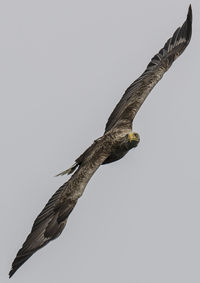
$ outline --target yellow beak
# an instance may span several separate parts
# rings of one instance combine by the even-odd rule
[[[132,132],[128,134],[128,137],[130,142],[137,139],[136,138],[136,137],[133,132]]]

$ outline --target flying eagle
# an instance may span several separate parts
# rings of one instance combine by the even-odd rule
[[[176,30],[171,38],[170,37],[164,46],[151,60],[146,69],[139,78],[132,83],[125,92],[121,99],[111,114],[106,125],[104,135],[94,141],[92,145],[82,154],[68,170],[64,171],[58,175],[70,174],[75,171],[71,178],[58,189],[50,199],[44,208],[33,223],[32,229],[22,247],[18,252],[12,264],[11,270],[9,274],[10,278],[16,271],[22,265],[38,250],[59,236],[62,232],[69,216],[76,204],[78,200],[82,195],[87,184],[92,176],[100,165],[113,162],[122,158],[131,149],[138,145],[140,138],[137,133],[132,132],[132,123],[135,116],[139,109],[150,92],[170,67],[177,57],[180,56],[190,42],[192,31],[192,9],[190,4],[188,11],[187,18],[183,25]]]

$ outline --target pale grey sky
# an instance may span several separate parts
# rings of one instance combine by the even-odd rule
[[[1,191],[0,208],[2,217],[0,243],[0,282],[10,282],[7,275],[14,257],[30,231],[33,221],[53,193],[66,181],[67,177],[53,178],[55,174],[71,165],[78,156],[96,138],[102,135],[108,117],[125,90],[144,70],[149,61],[163,46],[166,41],[185,20],[190,2],[184,0],[118,1],[113,0],[91,1],[37,1],[19,1],[2,1],[0,5],[1,62],[0,66],[1,80],[0,88],[2,100],[0,107],[1,125]],[[199,225],[200,211],[199,201],[200,197],[199,149],[200,141],[199,123],[200,119],[199,68],[200,32],[200,1],[191,1],[193,12],[193,34],[191,42],[187,49],[166,74],[147,99],[136,117],[134,130],[140,133],[141,141],[139,146],[120,161],[100,168],[91,180],[68,221],[68,225],[59,238],[31,257],[17,272],[11,280],[16,283],[49,282],[92,283],[109,282],[122,283],[178,283],[200,283],[200,229]]]

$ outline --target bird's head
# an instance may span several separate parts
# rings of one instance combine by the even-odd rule
[[[138,147],[137,146],[140,141],[140,137],[138,133],[131,132],[127,135],[128,137],[128,145],[130,149],[134,147]]]

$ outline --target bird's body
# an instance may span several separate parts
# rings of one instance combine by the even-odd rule
[[[121,132],[119,131],[115,134],[111,131],[111,133],[109,133],[114,140],[118,140],[116,135],[117,133],[118,136],[120,134],[122,138],[121,138],[120,142],[113,144],[112,148],[108,157],[103,161],[102,165],[114,162],[120,159],[126,155],[130,149],[131,149],[137,146],[140,140],[139,134],[130,132],[126,134],[126,131]],[[78,157],[73,165],[68,169],[56,175],[57,176],[73,173],[75,169],[79,166],[86,160],[88,155],[93,151],[95,144],[97,141],[102,139],[103,138],[98,138],[100,139],[95,140],[93,144],[88,148]]]
[[[42,211],[35,220],[31,231],[22,247],[17,254],[12,266],[9,276],[11,277],[22,264],[35,252],[60,235],[66,224],[69,215],[83,193],[86,186],[92,176],[100,165],[110,163],[120,159],[131,149],[137,146],[140,140],[139,135],[132,132],[132,123],[135,116],[144,101],[152,89],[162,77],[172,64],[177,57],[180,56],[190,42],[192,30],[192,11],[190,6],[188,12],[187,18],[183,25],[177,29],[173,35],[166,43],[162,49],[151,60],[143,74],[135,81],[130,85],[113,111],[110,116],[107,123],[104,135],[93,142],[93,143],[75,162],[71,167],[57,175],[61,175],[74,173],[70,179],[60,187],[50,199]]]

